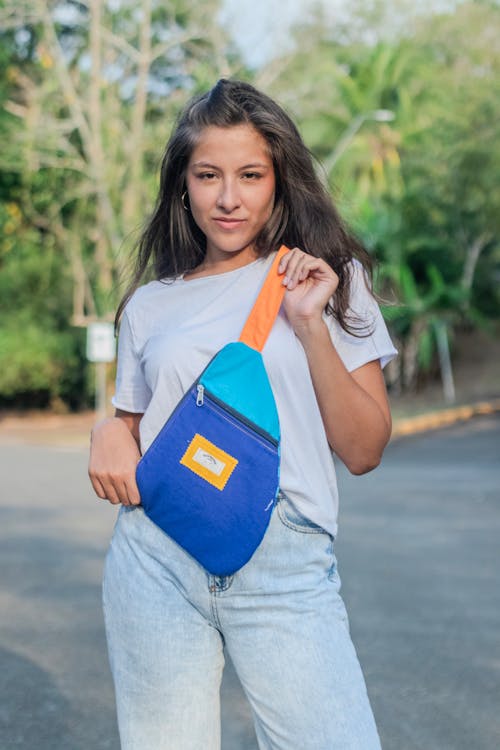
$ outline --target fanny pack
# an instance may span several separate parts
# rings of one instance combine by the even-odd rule
[[[274,260],[238,341],[227,344],[215,355],[178,404],[138,464],[136,474],[142,505],[147,516],[201,564],[209,573],[219,576],[231,575],[247,563],[259,545],[266,531],[279,489],[280,433],[277,409],[261,353],[279,311],[285,290],[278,272],[279,261],[289,249],[282,245]]]

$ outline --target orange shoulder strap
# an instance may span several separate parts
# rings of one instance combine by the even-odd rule
[[[278,266],[282,257],[290,250],[284,244],[278,251],[264,282],[256,301],[247,319],[240,336],[239,341],[258,351],[262,351],[280,308],[286,288],[282,285],[283,276],[278,274]]]

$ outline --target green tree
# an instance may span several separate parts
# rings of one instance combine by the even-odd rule
[[[120,264],[118,253],[123,240],[144,219],[144,207],[150,205],[154,170],[159,150],[181,102],[208,78],[228,71],[221,32],[212,20],[216,16],[217,2],[207,2],[199,6],[189,2],[146,0],[139,6],[129,0],[112,7],[102,1],[49,3],[42,0],[16,2],[5,2],[3,24],[22,29],[36,40],[37,76],[28,75],[24,69],[13,67],[11,73],[15,86],[8,109],[21,120],[20,137],[21,169],[26,185],[25,201],[33,223],[52,232],[70,265],[76,287],[74,320],[81,323],[89,316],[106,316],[114,307],[113,291]],[[58,170],[64,188],[50,197],[49,205],[36,189],[37,176],[44,170]]]
[[[309,146],[325,167],[336,200],[379,263],[378,287],[383,297],[395,298],[398,303],[385,309],[400,349],[399,368],[394,377],[407,389],[415,386],[420,372],[434,365],[437,341],[466,320],[473,326],[499,315],[498,282],[498,212],[500,198],[495,177],[500,151],[498,137],[498,54],[499,10],[485,4],[463,3],[454,14],[420,20],[413,35],[390,41],[376,28],[377,43],[367,42],[355,29],[345,34],[337,26],[332,33],[324,18],[301,32],[299,48],[261,74],[298,120]],[[380,113],[391,112],[394,119],[381,123]]]
[[[500,31],[500,11],[469,3],[462,5],[456,13],[421,25],[414,40],[422,55],[421,75],[425,73],[426,88],[425,107],[413,117],[417,127],[403,129],[401,152],[401,177],[404,188],[398,198],[382,196],[382,205],[398,217],[391,223],[391,232],[377,239],[383,273],[397,283],[398,296],[406,305],[391,312],[394,324],[413,356],[403,361],[405,385],[414,385],[419,367],[431,366],[436,340],[435,331],[447,329],[452,337],[455,329],[464,325],[482,325],[500,316],[499,275],[499,218],[500,194],[496,177],[500,155],[498,129],[500,119],[499,56],[493,41]]]
[[[0,155],[0,181],[12,183],[5,195],[6,206],[0,213],[8,226],[0,259],[2,280],[0,355],[9,366],[0,368],[0,396],[13,400],[31,390],[53,400],[65,390],[66,373],[84,372],[81,334],[69,325],[83,326],[93,319],[111,317],[116,304],[118,282],[126,261],[124,243],[139,228],[153,202],[160,154],[177,112],[187,97],[219,76],[229,74],[233,54],[216,23],[218,0],[209,0],[200,6],[189,0],[145,0],[141,5],[125,0],[118,5],[98,0],[50,2],[46,0],[6,0],[0,7],[0,34],[11,43],[4,46],[5,63],[0,76],[3,95],[1,122],[9,126],[9,148]],[[24,351],[12,354],[23,330]],[[41,364],[40,349],[44,349],[46,366]],[[30,381],[29,362],[34,362]]]
[[[80,365],[81,338],[68,332],[68,319],[71,313],[71,288],[64,266],[60,261],[52,237],[46,232],[40,232],[28,222],[22,205],[23,176],[19,169],[22,157],[18,139],[18,120],[4,106],[8,105],[13,79],[13,72],[22,69],[35,77],[37,65],[33,58],[32,49],[23,36],[7,30],[0,37],[0,131],[3,143],[10,145],[3,153],[3,162],[0,174],[0,405],[17,404],[45,406],[49,403],[60,404],[62,399],[76,408],[84,399],[85,390]]]

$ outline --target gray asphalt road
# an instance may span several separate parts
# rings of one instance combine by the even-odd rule
[[[498,416],[483,418],[433,434],[404,439],[389,446],[383,466],[371,474],[356,478],[340,472],[342,497],[341,532],[337,542],[344,596],[350,613],[351,629],[364,670],[385,750],[499,750],[500,739],[500,420]],[[100,581],[103,559],[116,511],[93,497],[86,480],[86,456],[81,450],[2,445],[0,452],[1,487],[0,518],[0,750],[118,750],[111,680],[108,669],[100,607]],[[229,664],[223,684],[223,750],[256,750],[256,745],[245,701]]]

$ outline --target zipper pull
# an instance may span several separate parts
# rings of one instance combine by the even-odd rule
[[[197,388],[197,394],[196,405],[198,406],[202,406],[204,402],[204,386],[198,383]]]

